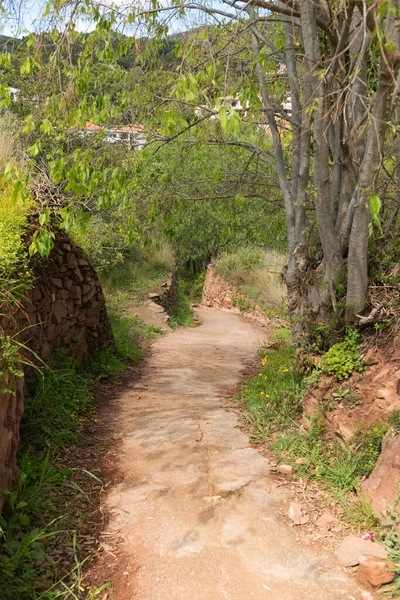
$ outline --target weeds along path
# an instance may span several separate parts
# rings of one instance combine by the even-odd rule
[[[258,345],[266,339],[265,330],[233,313],[220,310],[200,309],[196,312],[203,325],[196,328],[178,329],[159,338],[154,344],[144,372],[118,400],[117,417],[121,431],[121,449],[116,466],[122,472],[123,480],[106,494],[111,517],[105,535],[109,541],[118,537],[121,541],[113,556],[110,552],[106,561],[116,562],[113,580],[115,600],[247,600],[251,599],[300,600],[360,599],[360,593],[335,562],[315,548],[307,547],[296,540],[296,532],[285,523],[278,511],[284,499],[282,489],[276,487],[266,459],[250,446],[249,439],[238,427],[238,416],[228,407],[223,395],[231,385],[238,383],[247,362],[255,358]]]

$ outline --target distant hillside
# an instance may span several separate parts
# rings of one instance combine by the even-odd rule
[[[0,34],[0,49],[2,52],[6,51],[11,52],[24,40]]]
[[[158,41],[158,47],[156,53],[153,57],[158,56],[162,67],[167,69],[176,66],[177,60],[174,51],[180,40],[188,36],[192,32],[183,32],[185,33],[172,35],[163,41]],[[138,54],[146,50],[146,46],[152,41],[147,38],[142,38],[139,44],[139,48],[135,45],[127,51],[126,55],[121,58],[119,64],[128,71],[138,63]],[[8,52],[15,53],[18,49],[23,51],[25,45],[28,37],[20,38],[22,39],[4,35],[0,35],[0,52]],[[87,34],[82,34],[78,38],[72,49],[73,60],[78,58],[82,47],[82,41]],[[45,35],[41,34],[46,45],[47,54],[51,52],[54,43]]]

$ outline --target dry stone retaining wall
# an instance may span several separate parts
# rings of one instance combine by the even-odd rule
[[[160,291],[147,294],[149,297],[148,306],[151,311],[165,316],[165,320],[168,321],[170,316],[172,316],[176,309],[178,304],[179,282],[178,271],[174,271],[170,273],[168,280],[161,284]]]
[[[235,311],[242,314],[247,317],[256,320],[264,325],[271,325],[271,321],[263,312],[260,307],[255,304],[245,296],[238,291],[236,287],[231,285],[218,275],[214,264],[210,264],[207,269],[203,290],[202,299],[202,307],[223,308]],[[238,310],[240,306],[245,307],[243,310]]]
[[[34,269],[33,285],[20,305],[0,309],[0,314],[6,314],[0,321],[0,334],[7,336],[17,335],[17,339],[45,361],[54,356],[57,350],[64,348],[76,359],[83,359],[90,353],[99,351],[113,340],[100,281],[94,269],[78,247],[65,234],[57,233],[54,247],[49,258]],[[14,483],[18,474],[16,456],[19,440],[19,428],[24,405],[24,398],[26,389],[25,377],[10,377],[5,387],[13,392],[0,391],[0,510],[2,503],[1,492]],[[26,352],[25,359],[36,361],[34,355]],[[25,364],[21,367],[26,373],[30,370]],[[4,371],[5,365],[0,364],[0,368]]]

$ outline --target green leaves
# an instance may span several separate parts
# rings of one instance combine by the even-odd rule
[[[23,122],[24,123],[23,132],[24,134],[28,134],[34,130],[35,128],[35,122],[33,118],[32,114],[30,114],[26,116]]]
[[[228,102],[222,105],[220,100],[217,100],[215,104],[218,111],[219,120],[223,131],[226,134],[232,133],[235,137],[239,137],[240,133],[240,125],[241,121],[239,115]]]
[[[33,257],[36,253],[46,258],[49,255],[54,245],[53,241],[55,236],[53,232],[46,229],[41,229],[34,232],[31,243],[29,247],[29,256]]]
[[[381,235],[383,235],[383,231],[380,218],[379,216],[382,204],[380,198],[376,193],[372,193],[370,197],[371,222],[369,225],[369,236],[373,235],[373,224],[378,229]]]
[[[33,71],[35,67],[35,63],[33,57],[30,55],[28,55],[25,60],[22,64],[20,68],[20,71],[22,75],[28,75]]]
[[[32,157],[36,157],[40,152],[41,148],[41,146],[40,142],[35,142],[29,149],[29,153]]]
[[[44,119],[40,127],[40,131],[45,134],[50,135],[54,133],[54,129],[52,124],[48,119]]]
[[[39,215],[39,224],[42,226],[50,223],[50,209],[49,207],[45,207],[43,211],[44,212]]]

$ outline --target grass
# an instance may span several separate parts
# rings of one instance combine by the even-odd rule
[[[168,277],[173,267],[173,262],[169,249],[166,247],[159,251],[152,249],[146,251],[137,262],[125,261],[110,268],[104,275],[103,284],[107,297],[114,326],[118,326],[119,317],[131,304],[141,304],[148,300],[148,293],[158,290],[160,286]],[[170,319],[169,325],[173,328],[180,326],[193,326],[193,313],[189,303],[197,301],[201,298],[202,286],[204,282],[204,274],[194,277],[189,277],[186,273],[181,273],[179,280],[177,307]],[[137,328],[140,321],[134,316],[129,316],[130,321],[133,328]],[[155,326],[149,332],[155,335],[163,331]],[[129,339],[128,337],[120,335],[118,339]]]
[[[287,261],[286,255],[256,248],[245,247],[223,256],[217,264],[217,272],[229,283],[235,286],[246,296],[255,302],[272,316],[276,314],[286,314],[286,289],[280,274]]]
[[[108,349],[91,358],[86,365],[80,366],[70,361],[65,353],[60,355],[54,364],[49,365],[31,386],[34,392],[27,397],[21,428],[21,443],[18,460],[21,472],[17,486],[5,493],[6,501],[0,521],[0,600],[27,600],[96,599],[104,587],[85,591],[82,582],[82,558],[79,554],[75,529],[77,520],[82,522],[90,508],[90,500],[84,489],[74,481],[72,469],[60,466],[59,454],[68,447],[85,443],[81,438],[82,427],[94,413],[93,382],[104,377],[113,378],[123,370],[127,361],[137,362],[143,356],[139,338],[156,336],[154,329],[143,324],[134,316],[123,316],[114,313],[111,318],[116,344],[116,349]],[[68,559],[59,563],[55,558],[55,551],[60,543],[68,549]],[[101,481],[87,472],[88,477],[95,478],[101,490]],[[79,500],[79,517],[73,514],[77,512],[77,496]]]
[[[335,436],[324,430],[324,421],[322,412],[313,416],[310,428],[305,430],[300,422],[305,385],[303,377],[296,370],[296,353],[288,338],[287,330],[281,333],[276,333],[279,343],[274,343],[274,349],[263,350],[259,373],[245,385],[238,397],[246,407],[245,417],[251,428],[251,435],[254,439],[263,443],[274,456],[277,462],[284,462],[292,465],[296,474],[301,477],[307,477],[320,482],[333,498],[339,502],[346,516],[353,524],[367,528],[377,527],[377,520],[372,511],[359,494],[361,480],[369,475],[373,468],[379,455],[383,438],[388,429],[388,423],[379,423],[365,431],[361,431],[347,444],[338,440]],[[297,458],[307,458],[306,464],[296,464]]]
[[[24,170],[24,165],[21,161],[21,153],[16,140],[16,131],[15,120],[11,113],[7,112],[0,117],[0,175],[1,179],[0,186],[0,292],[6,290],[12,290],[12,295],[20,297],[32,278],[28,266],[27,253],[24,244],[23,236],[28,227],[28,216],[32,209],[33,203],[31,198],[20,188],[15,188],[11,179],[7,181],[3,180],[3,175],[7,166],[11,163],[13,167],[19,166],[20,170]],[[18,153],[18,163],[14,159]]]
[[[190,306],[191,301],[196,297],[196,290],[194,285],[192,280],[179,276],[177,305],[175,310],[171,317],[169,324],[174,329],[179,326],[193,326],[194,320],[193,312]],[[196,283],[195,279],[194,283]]]
[[[157,250],[150,248],[135,251],[131,258],[127,258],[123,261],[113,265],[109,268],[105,268],[102,272],[102,283],[108,296],[113,302],[123,308],[125,306],[130,303],[140,303],[148,299],[148,293],[157,290],[161,284],[166,280],[173,267],[173,258],[169,249],[166,245],[163,249]]]
[[[25,197],[20,194],[15,195],[11,184],[0,183],[0,290],[13,290],[13,296],[17,296],[21,297],[22,293],[29,283],[31,278],[31,274],[28,265],[28,257],[23,240],[23,236],[28,226],[28,215],[32,204],[30,199]]]

